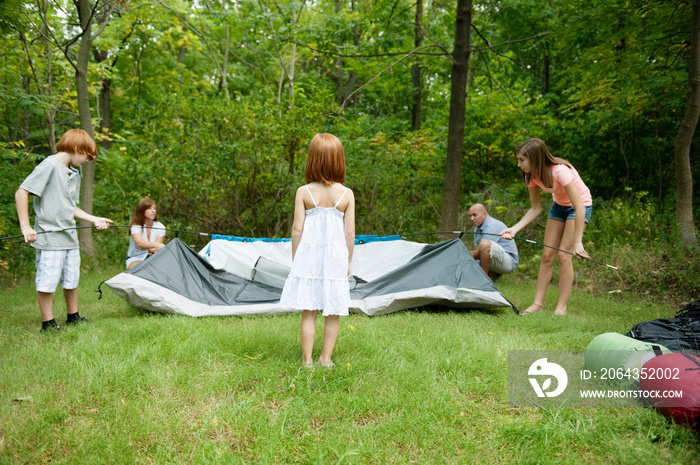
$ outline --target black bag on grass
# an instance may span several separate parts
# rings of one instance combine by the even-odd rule
[[[700,353],[700,300],[689,304],[678,311],[675,318],[664,319],[660,319],[639,323],[632,328],[626,335],[629,337],[646,342],[660,344],[674,352],[693,352]]]

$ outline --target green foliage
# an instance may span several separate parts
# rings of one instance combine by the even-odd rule
[[[622,289],[636,293],[649,301],[658,301],[664,299],[676,302],[685,302],[697,298],[700,294],[700,283],[697,278],[700,272],[700,254],[697,250],[680,248],[676,246],[651,246],[647,248],[634,247],[630,245],[623,245],[615,242],[608,247],[616,265],[620,267],[621,271],[618,276],[598,276],[595,283],[598,288],[605,289]]]
[[[98,141],[107,143],[98,156],[94,212],[127,224],[137,200],[149,195],[157,200],[161,218],[168,227],[239,235],[284,236],[289,234],[294,189],[302,183],[307,144],[315,132],[333,132],[347,145],[348,185],[357,191],[357,231],[384,234],[429,231],[438,228],[448,122],[451,62],[437,45],[449,50],[454,40],[455,5],[427,1],[422,23],[425,50],[405,58],[414,48],[415,4],[406,0],[337,2],[295,2],[219,1],[196,2],[178,1],[143,4],[112,16],[94,43],[88,78],[95,125],[103,115],[97,99],[102,78],[111,80],[111,130],[98,133]],[[534,0],[509,0],[474,4],[471,63],[462,172],[460,224],[467,228],[466,208],[481,199],[511,225],[529,208],[512,151],[523,140],[535,136],[546,140],[554,154],[571,160],[593,192],[596,202],[594,218],[585,235],[591,249],[608,247],[614,242],[641,252],[651,249],[674,260],[675,205],[673,147],[685,100],[688,64],[689,2],[635,0],[539,2]],[[55,37],[68,38],[74,36],[74,6],[65,2],[0,2],[0,33],[7,45],[0,56],[0,203],[2,233],[16,233],[13,193],[38,156],[49,155],[51,120],[57,137],[77,124],[74,69],[63,52],[42,33],[41,8]],[[125,231],[96,234],[104,263],[122,259]],[[422,78],[422,130],[410,133],[413,90],[411,69],[418,63]],[[3,243],[0,260],[17,273],[32,261],[16,260]],[[539,252],[526,248],[527,258],[520,263],[525,276],[536,274]],[[543,220],[523,231],[537,240],[543,236]],[[698,136],[691,152],[693,175],[698,176]],[[695,216],[700,217],[700,189],[695,189]],[[341,112],[337,100],[352,95]]]
[[[430,132],[396,133],[389,135],[381,132],[371,137],[360,136],[354,139],[350,134],[346,148],[347,173],[346,184],[354,190],[356,199],[357,231],[363,234],[380,234],[384,235],[436,230],[439,224],[439,214],[442,176],[440,165],[443,159],[440,140]]]
[[[35,157],[26,158],[16,149],[23,144],[17,143],[11,144],[0,144],[0,156],[2,160],[0,164],[0,237],[17,236],[21,234],[17,219],[17,214],[14,195],[17,189],[26,176],[30,173],[34,166]],[[15,282],[19,276],[25,276],[32,272],[34,267],[34,250],[23,244],[23,238],[0,240],[0,285],[8,285]]]
[[[523,96],[529,103],[522,107],[526,128],[521,120],[510,127],[522,127],[529,136],[545,139],[554,154],[571,160],[596,195],[607,199],[622,196],[627,187],[654,193],[662,203],[673,182],[673,145],[685,104],[688,58],[686,42],[689,35],[689,3],[634,1],[570,1],[551,4],[522,0],[509,2],[489,12],[491,21],[477,20],[491,26],[487,38],[494,42],[547,33],[541,38],[512,44],[487,58],[480,56],[492,87],[507,81],[503,86],[518,98]],[[512,68],[513,77],[504,80],[499,73]],[[512,142],[511,150],[523,137],[519,137]],[[501,64],[507,56],[509,65]]]
[[[602,288],[622,288],[632,290],[652,300],[658,298],[666,298],[676,301],[692,300],[700,294],[700,283],[697,279],[700,268],[700,256],[697,250],[688,249],[681,246],[674,227],[675,219],[674,212],[668,206],[660,207],[649,196],[646,192],[639,192],[630,196],[628,200],[618,199],[611,202],[600,201],[594,207],[593,219],[584,236],[584,241],[587,248],[600,247],[602,256],[606,256],[622,271],[614,274],[601,273],[591,279]]]
[[[300,169],[303,151],[314,133],[319,130],[319,122],[313,118],[324,104],[322,92],[315,92],[319,101],[296,105],[291,112],[271,100],[260,102],[257,98],[239,97],[235,101],[190,99],[186,100],[166,100],[158,119],[151,118],[148,113],[137,112],[124,130],[131,133],[140,126],[147,125],[152,129],[137,140],[133,138],[115,141],[114,149],[101,160],[100,173],[106,173],[96,190],[96,198],[106,206],[127,205],[116,213],[123,217],[128,216],[140,198],[149,195],[157,201],[162,218],[170,218],[166,225],[192,228],[207,232],[254,236],[284,236],[289,229],[288,220],[293,208],[293,195],[296,185],[304,182]],[[291,143],[294,160],[289,160]]]
[[[0,34],[9,34],[18,29],[22,29],[22,22],[20,13],[22,9],[22,0],[3,0],[3,8],[0,8]]]
[[[633,244],[638,244],[642,242],[665,244],[672,244],[674,240],[672,226],[674,219],[673,214],[668,208],[664,210],[651,199],[648,193],[644,191],[633,193],[628,200],[616,199],[611,202],[602,201],[594,206],[596,220],[592,222],[586,233],[596,243],[613,240],[622,245]]]

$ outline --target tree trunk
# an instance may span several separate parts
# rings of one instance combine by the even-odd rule
[[[472,14],[472,0],[458,0],[452,70],[446,166],[442,194],[443,200],[441,222],[441,229],[444,231],[457,229],[460,193],[461,168],[464,148],[463,146],[464,140],[466,99],[466,88],[470,63],[470,33]]]
[[[228,16],[226,17],[225,34],[225,38],[226,42],[221,74],[221,81],[224,92],[225,99],[228,101],[230,99],[227,80],[227,66],[228,58],[230,51],[230,26]]]
[[[682,123],[675,141],[674,159],[676,170],[677,195],[676,204],[676,218],[681,244],[688,247],[698,247],[698,244],[693,217],[693,184],[690,160],[690,150],[693,137],[700,114],[700,0],[692,0],[692,22],[690,46],[690,56],[689,77],[687,97],[687,103]]]
[[[83,32],[80,42],[76,66],[76,87],[80,127],[94,139],[94,132],[92,124],[89,96],[88,75],[88,65],[93,41],[91,27],[92,22],[91,13],[91,6],[88,0],[79,0],[78,6],[79,10],[80,25]],[[82,166],[81,203],[79,208],[92,215],[93,205],[93,193],[95,173],[95,161],[90,161]],[[81,250],[87,257],[95,258],[95,250],[92,238],[92,229],[79,229],[79,238]],[[91,226],[88,222],[81,220],[79,226]]]
[[[288,160],[289,164],[288,167],[288,171],[290,175],[294,175],[295,171],[295,155],[297,147],[297,140],[296,135],[292,134],[288,147]]]
[[[338,101],[338,105],[343,105],[345,97],[343,90],[343,59],[340,53],[342,50],[342,40],[340,37],[336,40],[336,44],[338,48],[339,55],[336,59],[335,67],[336,75],[335,77],[336,81],[337,93]],[[335,0],[335,11],[336,15],[339,15],[341,11],[341,5],[340,0]]]
[[[345,85],[343,84],[344,74],[344,61],[340,55],[336,60],[336,68],[335,83],[338,89],[338,104],[347,107],[356,105],[356,95],[348,102],[345,101],[347,97],[353,94],[357,87],[357,72],[349,70]],[[360,44],[361,33],[356,23],[353,23],[353,42],[356,50]],[[339,15],[341,11],[341,5],[340,0],[336,0],[335,5],[335,12]],[[355,1],[351,0],[350,5],[350,9],[351,13],[355,14]],[[342,51],[342,40],[339,38],[336,43],[340,54]]]
[[[177,61],[178,65],[177,67],[178,79],[178,84],[182,84],[183,76],[183,70],[186,68],[183,66],[185,55],[186,49],[185,45],[182,45],[179,50],[178,53]]]
[[[358,79],[356,71],[350,71],[346,85],[346,90],[345,95],[352,95],[359,85],[357,85]],[[361,31],[356,21],[353,24],[353,43],[356,51],[360,45],[361,39]],[[351,12],[354,14],[356,11],[355,6],[355,0],[351,0]],[[357,99],[357,95],[355,95],[352,100],[349,104],[356,107]]]
[[[56,108],[52,107],[47,111],[48,137],[48,142],[51,154],[56,154],[56,139],[55,128]],[[45,40],[46,52],[46,67],[47,83],[46,94],[50,97],[52,97],[53,87],[53,80],[52,53],[50,41]],[[43,12],[42,14],[46,17],[48,13],[48,8],[45,2],[41,2],[37,4]],[[48,26],[44,23],[42,27],[46,36],[48,37]]]
[[[416,56],[416,61],[413,65],[412,70],[413,100],[414,100],[412,110],[412,130],[416,131],[420,130],[421,124],[421,110],[422,88],[420,64],[420,60]],[[415,36],[414,45],[416,49],[422,45],[424,34],[422,26],[423,6],[423,0],[417,0],[416,4],[415,29]]]
[[[296,126],[295,121],[295,117],[293,112],[295,103],[295,77],[296,55],[296,36],[295,34],[291,46],[291,55],[289,63],[288,80],[288,97],[289,99],[288,112],[292,115],[291,124],[292,129]],[[288,150],[289,174],[293,175],[295,171],[295,155],[297,144],[297,135],[293,129],[290,133],[290,140]],[[302,12],[300,8],[299,16],[295,19],[294,24],[298,24]]]
[[[543,66],[544,67],[543,74],[543,89],[545,94],[549,93],[550,87],[550,66],[551,68],[550,59],[550,51],[549,40],[546,43],[546,49]]]
[[[102,136],[100,143],[101,148],[111,149],[111,79],[102,77],[100,81],[98,106],[100,119],[98,123],[99,132]],[[104,62],[108,57],[108,52],[99,50],[95,50],[94,54],[95,58],[98,63]]]
[[[31,146],[30,132],[29,125],[29,120],[30,114],[29,110],[26,106],[22,106],[22,124],[23,142],[25,149]],[[22,87],[24,91],[27,95],[31,95],[29,87],[31,78],[27,75],[23,74],[22,83]]]
[[[100,142],[100,146],[105,149],[110,149],[111,147],[111,79],[103,79],[101,84],[100,93],[100,131],[104,136]]]

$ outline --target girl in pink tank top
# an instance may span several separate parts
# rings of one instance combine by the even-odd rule
[[[539,139],[529,139],[517,147],[515,153],[518,160],[518,167],[522,170],[524,183],[528,186],[531,207],[517,224],[504,230],[500,235],[506,239],[513,239],[518,232],[538,217],[542,211],[540,189],[553,194],[553,203],[550,211],[545,230],[544,244],[548,246],[544,248],[537,283],[534,301],[522,314],[529,314],[543,309],[547,289],[552,277],[554,261],[558,258],[560,267],[559,296],[554,315],[565,315],[573,284],[574,273],[572,255],[549,247],[555,247],[572,253],[579,258],[590,258],[583,246],[582,237],[592,211],[592,197],[590,191],[574,168],[567,160],[552,156],[544,142]]]

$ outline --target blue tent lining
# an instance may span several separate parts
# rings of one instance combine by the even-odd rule
[[[236,242],[288,242],[292,239],[286,238],[251,238],[247,237],[213,234],[211,237],[212,240],[226,240]],[[401,236],[397,235],[382,236],[374,235],[356,235],[355,240],[355,245],[374,242],[401,240]]]

